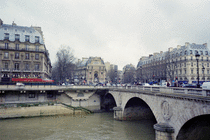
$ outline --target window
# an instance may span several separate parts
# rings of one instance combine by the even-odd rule
[[[187,60],[185,56],[185,62]]]
[[[20,35],[19,34],[15,34],[15,40],[18,41],[20,40]]]
[[[203,57],[201,57],[201,61],[203,61]]]
[[[191,67],[193,67],[193,62],[191,62]]]
[[[199,53],[197,52],[199,51],[195,50],[195,54]]]
[[[209,74],[209,70],[207,70],[207,74]]]
[[[185,75],[186,73],[186,68],[185,70]]]
[[[203,55],[203,51],[200,51],[200,55]]]
[[[191,69],[191,74],[193,74],[193,69]]]
[[[208,51],[205,51],[205,55],[208,55]]]
[[[4,67],[6,69],[8,69],[8,64],[9,63],[5,62]]]
[[[180,74],[182,74],[182,70],[180,70]]]
[[[35,54],[35,59],[38,60],[39,60],[39,54]]]
[[[29,35],[25,35],[25,41],[28,42],[30,41],[30,36]]]
[[[204,74],[204,69],[202,69],[202,74]]]
[[[192,50],[190,50],[190,54],[192,54]]]
[[[15,59],[19,59],[19,53],[15,53]]]
[[[9,40],[9,33],[5,33],[4,35],[4,39],[7,40]]]
[[[35,93],[30,93],[28,94],[29,98],[35,98]]]
[[[26,45],[26,50],[29,50],[29,45]]]
[[[25,65],[25,70],[29,70],[29,64],[27,62]]]
[[[207,63],[207,67],[209,67],[209,63]]]
[[[187,55],[187,49],[185,52],[185,55]]]
[[[29,53],[26,53],[25,55],[25,59],[29,59]]]
[[[208,61],[208,56],[206,60]]]
[[[19,63],[15,63],[15,70],[19,70]]]
[[[15,50],[19,50],[19,44],[15,44]]]
[[[5,49],[9,49],[9,43],[5,43]]]
[[[39,36],[35,36],[35,43],[39,43]]]
[[[191,60],[193,60],[193,57],[191,55]]]
[[[39,51],[39,46],[37,44],[35,50],[38,51]]]
[[[4,58],[9,58],[9,53],[7,52],[4,53]]]
[[[39,64],[35,64],[35,70],[39,70]]]
[[[186,63],[184,63],[184,67],[186,67]]]

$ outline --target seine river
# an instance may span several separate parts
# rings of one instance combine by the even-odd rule
[[[96,113],[82,116],[81,115],[77,116],[65,116],[43,117],[26,118],[10,119],[0,120],[0,139],[3,140],[63,140],[155,140],[155,132],[153,128],[155,121],[151,120],[131,121],[117,121],[113,119],[113,113]]]

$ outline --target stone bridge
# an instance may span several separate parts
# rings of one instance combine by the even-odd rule
[[[168,90],[167,88],[160,93],[161,89],[158,88],[154,89],[150,88],[144,89],[119,89],[114,88],[109,90],[104,97],[110,100],[105,102],[106,105],[108,101],[113,107],[115,103],[114,112],[114,118],[118,120],[132,120],[149,119],[153,118],[157,121],[154,127],[156,134],[156,139],[158,140],[191,139],[205,139],[210,137],[209,133],[210,131],[210,99],[208,96],[208,91],[203,91],[200,89],[187,89],[175,88],[172,90],[180,93],[162,92]],[[187,93],[187,92],[192,94],[182,94],[179,92]]]
[[[82,106],[92,110],[114,110],[114,119],[123,121],[128,120],[155,119],[156,123],[154,125],[157,140],[164,140],[187,139],[191,140],[194,139],[210,139],[210,91],[208,90],[197,89],[179,88],[155,87],[113,87],[94,87],[84,86],[62,87],[52,86],[46,87],[42,86],[34,87],[18,87],[2,86],[0,89],[0,104],[32,103],[55,100],[59,100],[67,104],[74,106]]]

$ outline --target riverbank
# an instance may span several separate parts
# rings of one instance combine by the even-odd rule
[[[32,117],[46,116],[63,115],[84,115],[87,113],[81,110],[76,110],[68,108],[60,104],[56,104],[51,106],[45,105],[41,106],[23,107],[8,107],[0,108],[0,119],[15,118]]]

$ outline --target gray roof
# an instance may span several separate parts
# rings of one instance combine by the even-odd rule
[[[0,24],[0,40],[4,40],[5,34],[5,33],[9,33],[9,40],[11,41],[15,41],[15,34],[19,34],[20,36],[20,42],[25,42],[25,35],[31,36],[30,37],[30,43],[35,43],[35,36],[38,36],[39,38],[39,42],[40,44],[44,44],[44,41],[42,36],[40,32],[36,30],[32,27],[21,26],[13,25],[6,24],[2,24],[1,26]]]

